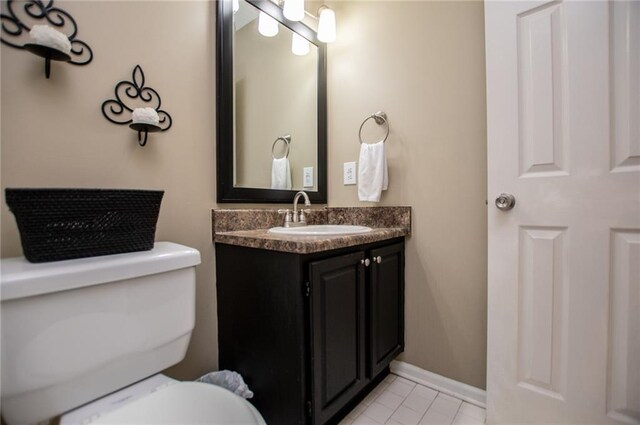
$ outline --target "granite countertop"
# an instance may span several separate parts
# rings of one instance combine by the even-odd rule
[[[357,234],[312,236],[308,235],[286,235],[269,233],[267,229],[225,232],[216,234],[215,242],[270,250],[304,254],[325,251],[352,246],[370,243],[398,237],[407,236],[406,230],[401,228],[376,228],[370,232]]]
[[[351,224],[372,227],[372,232],[343,235],[289,235],[268,233],[268,228],[281,226],[282,217],[274,210],[221,209],[212,211],[213,229],[213,242],[270,250],[302,254],[312,253],[371,243],[410,235],[411,227],[411,207],[358,207],[338,208],[326,207],[321,209],[312,209],[307,216],[308,224]]]

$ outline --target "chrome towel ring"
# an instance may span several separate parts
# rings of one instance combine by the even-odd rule
[[[272,157],[273,159],[277,159],[288,158],[289,152],[290,152],[290,148],[291,136],[287,134],[287,135],[276,138],[272,145]],[[285,143],[286,147],[286,152],[284,156],[280,158],[276,158],[275,155],[275,148],[278,141],[282,141]]]
[[[386,113],[382,111],[379,111],[367,117],[362,123],[359,130],[359,136],[360,144],[365,143],[362,138],[362,130],[364,125],[369,119],[373,119],[379,125],[386,124],[386,133],[383,139],[374,143],[384,142],[388,139],[390,129]]]

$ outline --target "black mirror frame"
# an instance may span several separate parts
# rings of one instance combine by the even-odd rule
[[[234,173],[233,140],[234,136],[233,79],[233,13],[231,0],[218,0],[217,12],[216,35],[217,61],[216,65],[217,77],[217,199],[217,203],[290,203],[298,190],[281,190],[234,187]],[[318,47],[317,138],[317,191],[308,193],[310,200],[315,203],[327,204],[327,90],[326,45],[318,40],[315,31],[300,22],[290,21],[283,16],[282,9],[269,0],[245,0],[256,8],[269,14],[280,23],[302,36]]]

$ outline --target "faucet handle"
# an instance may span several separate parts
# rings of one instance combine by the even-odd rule
[[[301,209],[300,212],[300,217],[299,221],[305,223],[306,223],[307,214],[308,214],[313,210],[310,208],[306,208],[308,209]]]
[[[292,221],[292,214],[291,210],[285,209],[279,209],[277,212],[280,214],[285,214],[284,221],[284,227],[289,227],[289,225]]]
[[[301,209],[299,213],[299,222],[301,223],[305,223],[306,225],[306,217],[305,212],[309,211],[304,209]]]

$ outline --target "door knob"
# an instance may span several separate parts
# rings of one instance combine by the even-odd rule
[[[502,193],[495,199],[495,204],[497,208],[503,211],[508,211],[515,207],[516,201],[515,197],[511,194],[506,193]]]
[[[368,267],[370,265],[370,261],[367,257],[367,259],[362,259],[360,260],[361,264],[365,265],[365,267]]]
[[[378,257],[374,257],[374,262],[378,263],[379,265],[382,261],[382,257],[380,256],[376,256]]]

